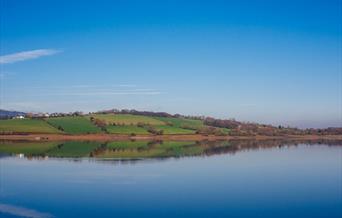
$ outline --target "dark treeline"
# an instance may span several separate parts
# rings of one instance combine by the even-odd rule
[[[120,110],[116,109],[110,109],[112,110],[107,110],[98,112],[96,113],[105,114],[111,113],[118,114],[128,114],[137,115],[150,116],[167,117],[172,117],[174,116],[170,114],[165,112],[160,112],[142,111],[132,110],[124,109]]]
[[[239,127],[240,124],[241,126],[241,122],[236,121],[232,119],[229,120],[225,119],[217,119],[210,117],[208,117],[204,119],[204,124],[210,126],[222,128],[235,129]]]
[[[117,114],[130,114],[134,115],[151,116],[163,117],[174,118],[183,118],[200,120],[204,120],[206,118],[203,116],[189,116],[178,114],[172,114],[165,112],[160,112],[144,111],[140,111],[132,109],[121,109],[123,110],[116,109],[112,109],[110,110],[106,110],[97,112],[95,113],[104,114],[108,114],[112,113]]]

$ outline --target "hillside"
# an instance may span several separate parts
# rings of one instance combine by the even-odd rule
[[[275,126],[252,123],[245,123],[233,120],[225,120],[208,117],[189,116],[185,116],[177,114],[173,115],[163,112],[151,112],[131,110],[110,110],[86,114],[79,112],[65,114],[57,113],[46,116],[32,115],[23,119],[10,119],[0,120],[0,134],[56,134],[73,135],[104,134],[127,135],[133,136],[138,135],[146,136],[153,135],[194,135],[235,136],[272,136],[303,135],[307,134],[314,135],[342,135],[342,128],[312,129],[300,129],[280,126],[276,127]]]
[[[162,117],[126,114],[93,114],[89,115],[77,115],[46,118],[33,118],[0,120],[0,134],[23,134],[28,133],[32,134],[46,133],[79,135],[77,134],[92,134],[96,133],[109,134],[140,135],[186,134],[195,134],[197,127],[199,128],[203,126],[203,122],[190,119],[180,118],[174,118],[171,120],[166,120]]]

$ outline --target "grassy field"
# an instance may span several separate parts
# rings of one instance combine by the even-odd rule
[[[193,129],[197,129],[202,127],[204,126],[203,121],[199,120],[189,119],[181,118],[177,118],[159,117],[154,117],[157,119],[166,123],[171,123],[173,127],[180,127],[178,128],[187,127]]]
[[[135,125],[127,125],[125,126],[107,126],[106,129],[109,132],[107,133],[116,134],[131,134],[133,133],[137,135],[146,135],[150,134],[147,130],[146,128],[134,126]],[[193,130],[185,129],[177,127],[164,125],[160,125],[162,126],[154,126],[155,129],[159,131],[159,130],[163,130],[163,134],[165,135],[176,134],[193,134],[196,132]]]
[[[150,117],[146,116],[135,115],[123,114],[97,114],[92,116],[98,119],[103,120],[107,123],[123,124],[127,126],[107,126],[107,132],[115,134],[129,134],[133,133],[138,134],[149,134],[146,129],[140,127],[132,126],[139,123],[143,123],[148,124],[154,126],[158,130],[163,130],[163,134],[194,134],[195,132],[194,130],[186,129],[185,128],[197,129],[203,126],[203,122],[199,120],[195,120],[179,118]],[[166,124],[168,123],[172,125],[172,126]]]
[[[90,122],[90,120],[84,117],[59,117],[57,118],[50,118],[46,119],[48,123],[57,128],[61,127],[65,133],[72,134],[83,134],[96,133],[100,133],[101,131],[102,130]]]
[[[91,152],[101,145],[101,143],[97,142],[87,142],[69,141],[71,142],[66,142],[55,147],[47,152],[48,157],[49,156],[58,157],[89,157]]]
[[[26,155],[40,156],[44,156],[47,152],[58,144],[57,142],[39,142],[41,143],[33,142],[1,142],[0,140],[0,153],[13,154],[18,154],[22,153]]]
[[[131,124],[135,125],[139,123],[143,123],[153,125],[165,125],[165,123],[163,121],[156,119],[152,117],[136,115],[124,114],[94,114],[90,116],[98,119],[103,120],[108,123],[113,123],[120,124],[131,125]]]
[[[108,133],[115,134],[131,134],[133,133],[139,135],[146,135],[150,133],[144,128],[131,125],[121,126],[114,126],[110,125],[106,127],[106,131],[107,129]]]
[[[47,123],[43,120],[33,119],[10,119],[8,120],[0,120],[0,133],[60,133],[62,132]]]
[[[158,130],[163,130],[163,134],[167,135],[174,134],[193,134],[196,132],[193,130],[180,128],[180,127],[171,126],[167,126],[163,125],[165,126],[156,126],[154,127]]]
[[[228,134],[230,131],[230,129],[226,128],[219,128],[224,134]]]
[[[94,121],[100,126],[103,126],[108,134],[118,134],[129,135],[133,134],[138,135],[160,134],[157,132],[161,130],[163,135],[168,135],[195,134],[197,130],[205,127],[202,120],[198,120],[181,118],[155,117],[135,115],[125,114],[91,114],[93,115],[81,116],[73,116],[61,117],[47,118],[43,120],[33,119],[26,119],[0,120],[0,134],[13,133],[52,133],[85,134],[104,133],[104,131],[93,123],[90,118],[93,117],[105,122]],[[220,128],[222,134],[229,134],[229,129]],[[138,127],[138,123],[143,124]],[[114,123],[117,125],[112,125]]]

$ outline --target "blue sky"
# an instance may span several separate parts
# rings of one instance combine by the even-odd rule
[[[129,108],[196,115],[207,115],[222,118],[235,118],[239,120],[308,127],[342,126],[341,70],[342,10],[342,1],[236,1],[86,1],[29,1],[1,0],[0,60],[1,78],[1,108],[28,111],[93,111],[112,108]]]

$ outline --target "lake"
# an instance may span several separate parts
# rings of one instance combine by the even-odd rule
[[[0,217],[211,217],[322,217],[327,218],[342,217],[342,142],[310,141],[236,141],[204,142],[147,142],[132,141],[128,142],[57,142],[42,143],[30,142],[0,142]]]

